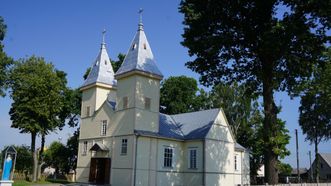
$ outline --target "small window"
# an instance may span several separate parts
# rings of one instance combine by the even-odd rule
[[[129,108],[128,107],[128,97],[126,96],[124,97],[123,98],[123,109]]]
[[[146,110],[150,110],[151,106],[151,98],[146,97],[144,98],[145,102],[145,108]]]
[[[135,49],[137,45],[135,44],[132,45],[132,50],[134,50]]]
[[[164,150],[164,167],[172,167],[173,159],[173,148],[169,147],[166,147]]]
[[[107,127],[107,120],[102,120],[101,129],[101,136],[105,136],[106,135]]]
[[[323,169],[323,163],[320,163],[320,168]]]
[[[234,158],[234,167],[236,171],[238,170],[237,157],[237,155],[235,155]]]
[[[143,47],[146,51],[147,48],[146,43],[144,43],[143,46]]]
[[[90,106],[87,106],[86,109],[86,117],[89,117],[90,115]]]
[[[196,169],[197,167],[197,149],[189,149],[189,168],[192,169]]]
[[[122,139],[121,151],[121,155],[126,155],[127,153],[127,141],[128,143],[127,139]]]
[[[83,150],[82,155],[86,155],[87,153],[87,147],[88,143],[89,142],[85,141],[83,143]]]
[[[105,65],[107,65],[107,60],[104,61]]]

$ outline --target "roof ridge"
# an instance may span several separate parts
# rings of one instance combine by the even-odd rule
[[[190,112],[176,114],[170,115],[169,116],[173,117],[171,116],[176,116],[188,114],[195,113],[203,112],[215,110],[220,110],[220,108],[214,108],[210,109],[197,111],[194,111]]]

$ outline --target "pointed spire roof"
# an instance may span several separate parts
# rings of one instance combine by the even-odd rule
[[[141,14],[137,32],[133,40],[124,60],[121,66],[114,76],[117,76],[122,75],[127,73],[136,71],[137,72],[147,73],[148,74],[153,75],[161,79],[162,79],[163,76],[157,66],[151,49],[145,34],[144,31],[142,22],[141,18]],[[142,10],[140,10],[139,13],[142,13]]]
[[[104,29],[103,34],[103,42],[102,40],[100,51],[96,59],[91,68],[91,70],[87,78],[82,86],[83,87],[85,87],[92,84],[99,83],[100,83],[112,86],[116,86],[116,81],[114,77],[114,73],[108,54],[106,48],[106,44],[104,40],[105,32],[106,32]]]

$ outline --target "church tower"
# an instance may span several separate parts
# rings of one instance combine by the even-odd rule
[[[114,78],[114,72],[107,52],[106,47],[105,38],[104,40],[105,31],[103,31],[103,42],[102,40],[100,51],[96,59],[91,68],[87,78],[83,84],[80,89],[82,92],[82,100],[81,117],[87,117],[92,116],[95,111],[99,109],[104,102],[107,98],[110,102],[116,102],[116,81]]]
[[[159,128],[159,110],[160,88],[160,81],[164,77],[156,65],[152,51],[145,34],[141,18],[138,25],[138,29],[124,60],[121,66],[115,75],[115,77],[118,83],[117,96],[117,113],[122,116],[119,125],[126,129],[119,133],[128,134],[132,134],[136,130],[154,132],[158,132]]]

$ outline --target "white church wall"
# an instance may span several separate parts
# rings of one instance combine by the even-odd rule
[[[184,164],[183,159],[184,154],[183,147],[184,147],[183,142],[175,141],[168,140],[158,139],[158,148],[157,153],[158,161],[157,170],[158,170],[157,175],[157,185],[161,186],[166,185],[183,185],[184,182],[183,177]],[[167,147],[173,148],[173,152],[172,167],[164,167],[164,149]]]
[[[245,184],[249,185],[250,183],[250,163],[249,156],[250,156],[248,151],[244,151],[246,152],[243,152],[243,156],[242,169],[242,182],[245,186]]]
[[[220,140],[228,142],[234,142],[233,138],[230,131],[228,124],[226,121],[224,113],[221,110],[216,118],[214,123],[208,133],[206,137],[207,139],[211,139]]]
[[[107,99],[109,93],[112,92],[113,92],[114,95],[114,91],[113,90],[111,91],[110,92],[109,88],[106,88],[97,86],[96,91],[96,95],[97,95],[96,97],[95,110],[98,110]]]
[[[155,112],[159,112],[159,106],[160,84],[159,80],[148,78],[150,77],[138,76],[136,78],[137,83],[136,81],[136,107],[138,108],[145,109],[145,102],[144,97],[147,97],[151,99],[151,104],[150,111]]]
[[[127,109],[125,110],[117,111],[115,116],[112,120],[114,121],[112,122],[117,124],[115,128],[114,129],[114,135],[117,136],[124,135],[133,134],[134,128],[134,124],[133,126],[134,121],[135,109]]]
[[[154,132],[158,132],[159,128],[159,122],[158,124],[159,118],[159,117],[158,113],[154,113],[152,112],[139,109],[136,109],[135,116],[136,122],[135,129],[137,130],[150,131]]]
[[[87,107],[89,107],[90,113],[89,115],[91,116],[95,109],[96,92],[95,87],[88,89],[83,91],[82,94],[82,99],[81,112],[81,116],[82,118],[87,117]]]
[[[155,186],[156,184],[156,179],[157,157],[157,139],[153,138],[145,137],[138,137],[137,151],[136,174],[136,185],[147,186]]]
[[[125,77],[118,80],[117,87],[117,89],[116,110],[120,110],[127,109],[123,107],[123,98],[126,97],[127,97],[128,101],[128,108],[131,108],[135,106],[134,100],[135,96],[135,89],[136,79],[135,77],[131,77],[129,78]]]
[[[131,185],[133,180],[133,175],[134,169],[133,171],[134,164],[133,160],[134,156],[135,140],[135,136],[133,135],[125,135],[121,136],[118,136],[113,138],[113,147],[111,173],[111,184],[114,186]],[[123,139],[127,139],[127,151],[126,155],[121,153],[122,142]]]

